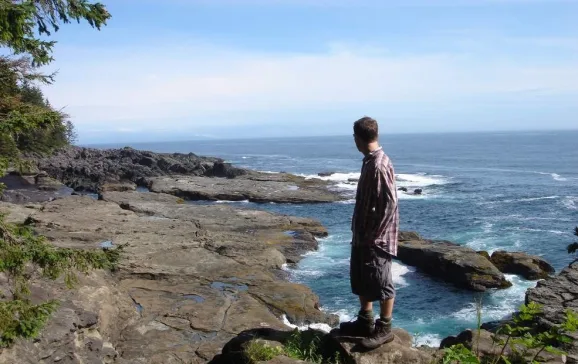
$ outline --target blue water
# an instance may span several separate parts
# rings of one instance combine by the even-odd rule
[[[413,188],[424,188],[421,196],[400,195],[401,229],[418,231],[424,237],[451,240],[478,250],[499,250],[522,251],[542,256],[560,270],[572,260],[565,252],[566,245],[572,241],[572,229],[578,222],[578,132],[564,132],[396,135],[382,137],[382,145],[393,160],[398,176],[398,185]],[[352,137],[276,139],[133,144],[135,148],[147,149],[160,152],[192,152],[202,155],[219,156],[237,165],[263,171],[283,171],[306,175],[327,171],[340,172],[330,178],[337,181],[342,192],[352,198],[356,186],[347,180],[359,174],[361,156],[354,147]],[[350,226],[353,203],[349,202],[320,205],[252,205],[255,207],[285,214],[313,217],[323,222],[329,230],[331,236],[322,240],[320,250],[307,255],[291,273],[292,279],[310,286],[320,297],[324,310],[339,314],[344,321],[350,319],[357,310],[357,300],[350,292],[348,277]],[[395,312],[395,324],[416,335],[417,342],[435,345],[441,338],[475,325],[476,317],[474,305],[476,295],[431,278],[410,267],[395,263],[394,278],[398,291]],[[514,286],[510,289],[484,294],[483,320],[501,319],[523,302],[525,290],[536,283],[508,275]]]

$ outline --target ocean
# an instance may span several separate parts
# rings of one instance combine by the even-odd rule
[[[448,240],[491,253],[497,250],[522,251],[544,257],[559,271],[573,259],[565,251],[566,245],[573,241],[572,230],[578,223],[578,131],[553,131],[549,132],[427,134],[381,136],[381,144],[394,163],[399,187],[424,189],[422,196],[399,193],[401,229],[419,232],[423,237]],[[220,157],[238,166],[269,172],[288,172],[315,178],[319,172],[336,172],[329,177],[349,200],[335,204],[298,205],[235,203],[240,205],[285,214],[310,217],[320,220],[329,230],[330,236],[320,240],[320,249],[306,255],[295,269],[288,269],[291,280],[310,286],[320,297],[323,310],[338,314],[343,321],[352,319],[358,309],[357,298],[350,293],[349,276],[350,223],[356,185],[349,180],[359,176],[362,156],[355,148],[352,136],[344,137],[324,137],[207,141],[130,144],[135,148],[163,152],[179,152]],[[438,345],[442,338],[476,326],[475,300],[483,299],[483,321],[502,319],[512,313],[524,300],[525,291],[536,284],[513,275],[507,275],[514,285],[509,289],[479,294],[462,290],[397,262],[394,266],[394,279],[397,289],[394,324],[412,333],[417,344]]]

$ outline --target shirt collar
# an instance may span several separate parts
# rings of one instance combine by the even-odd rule
[[[380,147],[379,148],[371,152],[366,156],[364,157],[363,161],[365,162],[369,161],[369,160],[374,158],[378,153],[382,151],[382,149],[384,148]]]

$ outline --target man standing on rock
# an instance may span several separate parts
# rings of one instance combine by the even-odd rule
[[[399,217],[394,168],[391,161],[378,144],[378,122],[372,118],[364,117],[354,123],[354,137],[357,149],[365,155],[357,190],[356,201],[352,222],[352,245],[350,267],[351,291],[359,297],[361,308],[355,321],[340,324],[340,334],[344,336],[364,337],[360,344],[367,349],[373,349],[393,340],[394,336],[391,330],[392,315],[395,293],[392,277],[392,257],[397,255]],[[380,302],[380,317],[374,324],[374,316],[372,308],[374,300]]]

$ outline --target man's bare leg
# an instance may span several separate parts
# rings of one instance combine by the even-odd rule
[[[373,302],[364,298],[365,297],[359,296],[360,304],[362,312],[363,311],[369,312],[373,310]],[[393,309],[393,304],[392,307]]]
[[[382,319],[391,319],[393,312],[394,303],[394,299],[392,297],[391,299],[380,301],[380,315]]]

